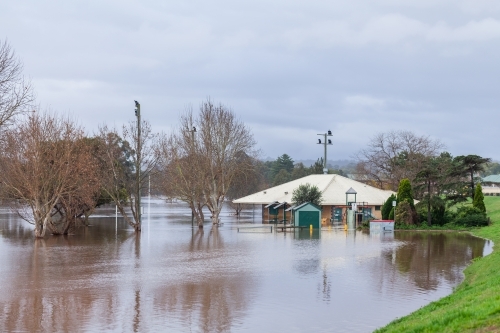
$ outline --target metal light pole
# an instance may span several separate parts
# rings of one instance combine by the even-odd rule
[[[141,151],[142,153],[141,146],[141,121],[140,106],[140,102],[134,101],[136,106],[135,113],[137,120],[137,147],[136,151],[137,155],[136,172],[136,187],[137,185],[136,194],[137,198],[136,199],[136,209],[138,216],[139,222],[139,227],[141,227],[142,218],[141,203]]]
[[[323,144],[324,146],[324,154],[323,169],[323,173],[326,174],[328,173],[327,164],[327,145],[332,145],[331,139],[327,139],[328,136],[332,136],[332,134],[331,130],[328,130],[327,133],[321,134],[316,134],[319,135],[324,136],[324,142],[321,141],[321,139],[318,139],[318,143],[316,144]]]

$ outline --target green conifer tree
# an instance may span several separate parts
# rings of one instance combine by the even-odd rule
[[[486,213],[486,210],[484,202],[484,196],[482,190],[482,186],[478,183],[475,189],[474,197],[473,202],[473,207],[477,208],[483,212],[484,213]]]
[[[395,210],[395,216],[396,220],[398,219],[398,216],[405,216],[404,221],[397,221],[395,222],[401,222],[411,224],[417,223],[418,219],[415,208],[414,203],[412,187],[409,179],[406,178],[401,180],[399,186],[397,196],[397,203],[398,205]],[[405,202],[409,205],[400,205]],[[405,212],[401,210],[409,210]]]
[[[411,184],[409,179],[406,178],[401,180],[399,186],[397,195],[397,199],[398,203],[404,202],[405,201],[409,203],[411,208],[415,209],[412,189]]]
[[[394,220],[395,211],[394,207],[391,207],[391,210],[388,216],[388,220]]]
[[[396,199],[396,195],[392,194],[391,195],[386,201],[382,207],[381,211],[382,217],[383,220],[387,220],[391,218],[389,218],[390,213],[393,208],[393,201],[397,200]]]

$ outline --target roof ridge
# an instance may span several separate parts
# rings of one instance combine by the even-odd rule
[[[332,184],[336,177],[335,178],[336,174],[332,174],[331,180],[328,183],[322,191],[321,193],[323,194],[329,187]]]

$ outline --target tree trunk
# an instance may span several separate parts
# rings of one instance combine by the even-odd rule
[[[198,225],[199,228],[203,228],[204,219],[203,206],[198,202],[197,214],[196,214]]]
[[[141,227],[140,223],[136,223],[126,214],[125,210],[121,204],[121,203],[117,205],[117,207],[120,213],[125,220],[129,225],[133,227],[135,232],[139,232],[141,231]],[[116,200],[115,203],[116,205]]]
[[[428,226],[431,226],[431,191],[431,184],[429,180],[428,185],[428,207],[427,218],[427,222]]]

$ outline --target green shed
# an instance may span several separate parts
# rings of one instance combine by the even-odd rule
[[[296,226],[306,227],[309,228],[311,224],[314,229],[321,229],[321,207],[311,203],[307,202],[293,208],[294,224]]]

